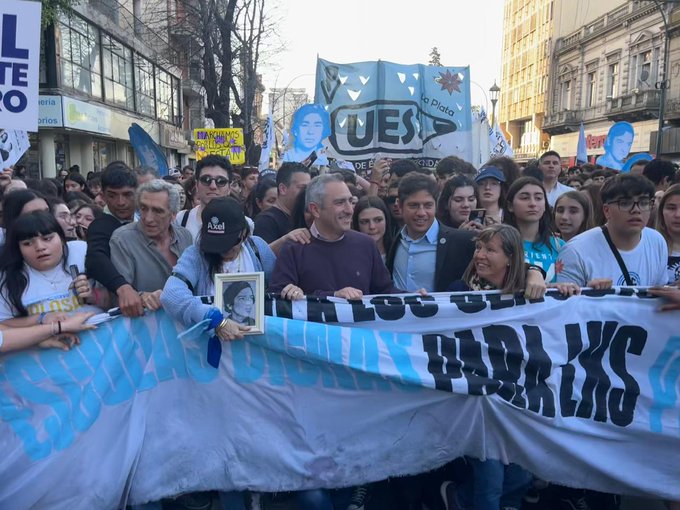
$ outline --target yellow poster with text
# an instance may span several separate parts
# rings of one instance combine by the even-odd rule
[[[194,139],[196,154],[196,159],[200,160],[208,155],[219,155],[228,158],[232,164],[238,165],[245,164],[245,152],[243,130],[240,128],[200,128],[194,130]]]

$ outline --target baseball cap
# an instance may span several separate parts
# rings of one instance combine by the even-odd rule
[[[224,253],[229,251],[241,241],[243,232],[247,227],[246,219],[240,204],[233,198],[225,197],[213,199],[203,210],[201,217],[202,223],[199,246],[202,251],[208,253]]]
[[[486,167],[482,169],[480,173],[475,177],[475,182],[478,183],[483,179],[492,178],[497,180],[502,183],[506,181],[505,177],[501,170],[496,167],[490,166],[491,167]]]

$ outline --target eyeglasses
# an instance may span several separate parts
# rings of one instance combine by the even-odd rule
[[[198,178],[200,183],[206,186],[210,186],[214,182],[216,186],[221,188],[227,186],[230,182],[228,178],[221,176],[216,177],[212,177],[208,175],[202,175]]]
[[[620,211],[628,212],[633,210],[636,205],[639,207],[640,211],[647,211],[651,209],[655,202],[655,200],[650,198],[643,198],[638,200],[634,200],[630,198],[626,198],[622,199],[616,200],[607,203],[610,204],[617,204]]]

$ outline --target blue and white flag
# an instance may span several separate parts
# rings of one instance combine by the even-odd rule
[[[588,158],[585,131],[583,122],[581,122],[579,129],[579,135],[578,139],[576,160],[577,164],[584,164],[588,162]]]
[[[259,163],[259,171],[266,170],[269,166],[269,160],[271,151],[275,144],[274,135],[273,117],[271,113],[268,114],[264,133],[261,153]]]
[[[350,161],[359,169],[368,167],[373,156],[378,152],[393,158],[417,158],[422,166],[433,167],[439,159],[448,156],[456,156],[468,161],[472,161],[472,146],[470,86],[469,67],[440,67],[425,65],[403,65],[383,61],[339,64],[317,59],[315,102],[325,106],[331,117],[331,134],[327,151],[329,157]]]
[[[507,140],[504,133],[500,128],[497,122],[496,122],[493,127],[489,127],[489,140],[490,158],[505,156],[510,158],[514,157],[514,152]]]

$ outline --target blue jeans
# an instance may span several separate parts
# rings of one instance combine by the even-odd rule
[[[458,503],[464,509],[472,508],[476,510],[498,510],[503,507],[520,508],[523,497],[530,485],[532,478],[532,474],[515,464],[504,465],[501,461],[489,459],[483,462],[477,459],[470,459],[474,475],[460,487],[457,493]]]
[[[333,510],[333,506],[330,491],[325,489],[314,489],[310,490],[300,491],[295,493],[298,510]]]

